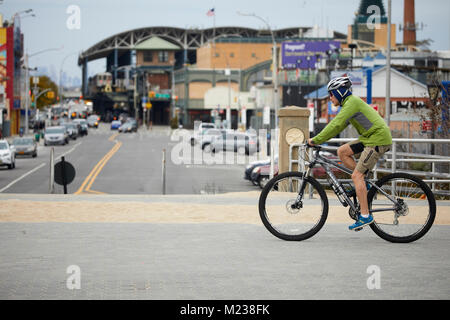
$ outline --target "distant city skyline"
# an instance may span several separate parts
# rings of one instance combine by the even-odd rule
[[[235,26],[259,29],[267,27],[257,19],[238,15],[237,11],[255,14],[267,20],[272,29],[317,25],[323,28],[348,34],[348,25],[353,24],[354,14],[359,9],[360,0],[349,0],[338,2],[331,0],[280,0],[276,1],[258,0],[239,1],[235,0],[198,0],[194,1],[170,0],[163,2],[152,0],[134,0],[126,2],[118,0],[98,0],[94,1],[82,0],[4,0],[0,6],[0,12],[5,20],[9,20],[15,13],[32,8],[35,17],[22,13],[20,22],[24,36],[25,50],[29,54],[46,51],[29,58],[30,67],[39,67],[40,72],[48,72],[53,81],[59,83],[59,73],[63,74],[63,81],[74,82],[81,81],[81,68],[77,65],[78,54],[106,38],[129,30],[153,26],[164,26],[184,28],[212,28],[215,21],[215,27],[226,26]],[[431,39],[430,50],[450,50],[450,20],[448,16],[450,9],[450,0],[415,0],[415,18],[417,23],[424,23],[424,28],[417,31],[417,40]],[[396,35],[397,43],[402,43],[402,33],[399,29],[399,24],[403,24],[403,1],[392,0],[392,23],[396,23]],[[88,63],[88,76],[105,70],[106,64],[104,59]],[[208,10],[214,8],[215,17],[207,16]],[[387,11],[387,0],[382,2]]]

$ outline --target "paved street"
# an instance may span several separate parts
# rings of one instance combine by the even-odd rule
[[[0,224],[0,299],[245,299],[449,299],[450,292],[448,243],[450,239],[450,226],[436,224],[425,237],[411,244],[392,244],[381,239],[369,229],[356,233],[347,231],[347,224],[329,221],[316,236],[304,242],[286,242],[273,237],[260,223],[254,196],[211,197],[205,194],[260,190],[242,179],[244,164],[207,164],[199,162],[202,152],[194,152],[190,163],[180,163],[179,152],[171,152],[180,146],[177,141],[171,141],[168,131],[160,130],[130,134],[115,134],[104,124],[100,129],[63,147],[55,147],[55,157],[64,156],[77,169],[77,176],[69,188],[70,197],[61,195],[62,187],[56,185],[55,195],[48,195],[49,147],[40,146],[38,159],[18,159],[16,170],[0,170],[1,201],[14,201],[18,204],[49,202],[57,212],[64,202],[75,209],[83,203],[95,204],[98,208],[117,204],[117,214],[136,215],[138,220],[155,217],[145,223],[132,221],[128,223],[107,221],[93,223],[99,212],[79,209],[79,218],[85,217],[85,222],[58,222],[56,214],[40,219],[38,223],[18,222],[14,218]],[[163,148],[167,148],[167,196],[161,196],[161,161]],[[252,216],[247,224],[235,218],[245,214]],[[177,220],[174,211],[181,216],[191,214],[192,220]],[[439,214],[448,213],[448,204],[442,201]],[[336,212],[337,200],[330,199],[330,212]],[[195,215],[197,211],[206,209],[213,221],[206,214]],[[102,204],[102,194],[108,194],[107,203]],[[144,214],[134,212],[141,204]],[[173,211],[158,212],[158,208],[169,208]],[[133,209],[123,209],[133,201]],[[41,208],[37,208],[40,216],[45,217]],[[29,209],[26,214],[30,217],[34,213]],[[164,221],[164,215],[173,215]],[[66,212],[58,212],[60,218]]]
[[[449,226],[435,226],[425,238],[415,243],[403,245],[389,243],[379,238],[370,229],[351,234],[343,224],[326,225],[315,237],[303,242],[287,242],[276,239],[260,225],[240,224],[135,224],[113,223],[1,223],[0,228],[0,299],[446,299],[450,298],[449,262],[448,245],[450,238]],[[67,281],[72,274],[70,266],[76,266],[80,272],[80,289],[68,289]],[[375,270],[379,270],[379,288],[369,289],[367,283]]]
[[[142,128],[136,133],[120,134],[109,129],[109,124],[102,123],[98,130],[90,129],[88,136],[72,140],[65,146],[54,146],[56,162],[61,155],[76,168],[76,178],[68,187],[68,193],[96,193],[119,194],[162,194],[162,151],[166,148],[166,194],[175,194],[223,193],[224,192],[257,190],[251,183],[243,179],[245,163],[238,163],[234,161],[230,164],[208,164],[201,160],[202,154],[201,148],[197,144],[193,149],[189,146],[190,161],[182,161],[184,154],[176,149],[173,154],[175,164],[172,160],[172,149],[183,140],[170,141],[170,129],[166,127],[155,128],[151,131],[147,131]],[[49,192],[49,163],[51,147],[39,145],[38,158],[17,158],[16,169],[12,170],[0,167],[0,192],[9,193],[26,193],[41,194]],[[63,188],[55,183],[55,193],[63,193]],[[224,157],[236,157],[232,152],[227,155],[220,153]]]

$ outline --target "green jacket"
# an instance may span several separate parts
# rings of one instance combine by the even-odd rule
[[[383,119],[372,107],[367,104],[360,98],[351,94],[344,101],[341,109],[337,116],[316,136],[312,140],[314,144],[322,144],[339,134],[342,131],[351,123],[353,125],[360,135],[359,140],[361,142],[366,146],[383,146],[392,144],[392,138],[390,130]]]

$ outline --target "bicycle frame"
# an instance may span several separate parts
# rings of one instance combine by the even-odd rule
[[[339,170],[350,175],[354,172],[353,171],[341,165],[336,162],[326,158],[320,155],[319,152],[321,148],[317,148],[314,155],[312,160],[309,164],[304,176],[307,177],[309,176],[313,167],[317,164],[321,166],[325,169],[327,175],[335,188],[343,188],[342,184],[335,178],[329,166],[333,166]],[[395,211],[399,205],[398,201],[379,187],[373,182],[366,178],[364,178],[364,181],[374,187],[383,194],[391,201],[392,201],[395,206],[390,208],[386,208],[374,209],[368,211],[371,213],[375,212],[388,211]],[[342,195],[343,199],[350,207],[355,213],[357,210],[355,204],[348,196],[344,191]],[[297,200],[299,202],[303,197],[305,186],[304,179],[302,182]],[[337,195],[334,188],[332,188],[333,192]]]

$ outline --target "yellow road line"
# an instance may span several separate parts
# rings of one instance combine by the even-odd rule
[[[100,165],[97,170],[92,177],[90,181],[85,190],[88,191],[89,191],[93,183],[98,175],[109,160],[114,154],[118,151],[122,144],[123,143],[119,142],[115,144],[115,145],[108,154],[108,155]]]
[[[110,149],[96,165],[83,182],[79,189],[73,194],[80,194],[84,192],[85,191],[89,192],[90,191],[96,193],[100,193],[97,191],[90,190],[90,188],[98,175],[103,168],[115,152],[117,152],[120,147],[123,144],[120,142],[116,142],[114,146]],[[118,133],[111,135],[111,137],[107,140],[112,141],[116,136],[117,138]],[[85,186],[89,183],[87,187]]]

